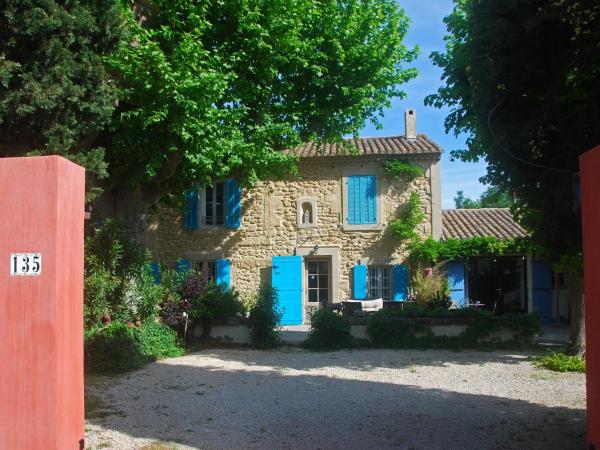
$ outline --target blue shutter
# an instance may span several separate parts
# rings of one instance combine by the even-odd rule
[[[377,224],[376,209],[376,176],[365,176],[367,177],[362,177],[365,185],[365,194],[366,214],[364,217],[364,223],[369,224]]]
[[[197,190],[190,190],[185,193],[185,201],[184,224],[184,228],[188,230],[193,230],[198,228],[199,208],[199,199]]]
[[[185,259],[181,258],[177,260],[176,271],[179,272],[189,272],[191,269],[191,264],[189,259]]]
[[[354,285],[353,293],[354,299],[361,300],[366,299],[367,295],[367,266],[363,265],[356,265],[353,269],[353,287]]]
[[[465,301],[466,297],[465,292],[465,267],[463,262],[451,262],[446,265],[448,280],[450,287],[450,297],[453,302],[460,306],[466,306]]]
[[[241,199],[241,190],[239,185],[234,179],[228,179],[225,181],[226,209],[226,213],[225,222],[227,227],[238,229],[241,223],[241,207],[240,203]]]
[[[531,261],[532,281],[532,299],[533,311],[538,314],[539,317],[542,322],[547,323],[552,320],[553,312],[552,284],[551,267],[546,261]]]
[[[231,287],[230,274],[230,260],[226,259],[217,259],[216,262],[216,280],[217,284],[225,283],[229,289]]]
[[[159,263],[155,261],[154,261],[150,263],[150,268],[154,281],[155,284],[160,284],[161,280],[160,267]]]
[[[282,315],[280,325],[295,325],[302,324],[302,256],[274,256],[272,259],[272,287],[276,290],[278,298],[278,307]]]
[[[399,265],[393,265],[393,301],[406,301],[408,298],[408,266],[401,264]]]
[[[360,224],[360,181],[359,177],[353,176],[348,176],[348,217],[347,219],[349,224]]]
[[[376,176],[348,176],[348,223],[360,225],[365,224],[376,224],[377,220],[376,213],[377,209],[376,204],[377,197],[376,182]]]

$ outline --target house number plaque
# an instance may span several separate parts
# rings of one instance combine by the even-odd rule
[[[12,253],[10,259],[10,272],[11,276],[37,276],[41,275],[42,267],[42,255],[39,253]]]

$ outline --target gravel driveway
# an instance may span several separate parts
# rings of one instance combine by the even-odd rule
[[[275,351],[235,350],[227,349],[209,350],[148,365],[141,370],[121,377],[88,379],[86,389],[87,401],[86,439],[88,448],[141,449],[236,448],[337,449],[381,448],[424,449],[488,449],[505,448],[528,449],[581,449],[585,447],[585,377],[580,374],[560,374],[532,367],[526,354],[432,351],[355,350],[326,353],[313,353],[294,348],[285,348]]]

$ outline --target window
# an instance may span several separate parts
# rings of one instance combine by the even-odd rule
[[[205,189],[205,215],[203,223],[205,225],[223,225],[225,221],[224,207],[225,203],[225,191],[223,182],[217,182],[212,186],[207,186]]]
[[[391,268],[388,266],[368,266],[367,271],[367,298],[372,299],[383,298],[386,302],[391,300],[392,285],[391,278]]]
[[[307,269],[308,303],[318,302],[329,302],[329,260],[308,260],[306,265]]]
[[[193,268],[195,271],[205,273],[210,281],[216,281],[216,261],[193,261]]]
[[[190,190],[185,193],[185,206],[183,218],[183,227],[187,230],[194,230],[206,226],[223,226],[233,229],[239,229],[241,225],[241,190],[239,185],[234,179],[226,179],[228,180],[215,182],[212,186],[207,186],[201,189],[195,188]]]
[[[375,176],[367,175],[353,176],[348,176],[347,211],[347,223],[351,225],[360,225],[377,224],[377,208],[376,201],[377,197],[376,180]]]

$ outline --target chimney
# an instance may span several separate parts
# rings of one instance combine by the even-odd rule
[[[416,111],[413,109],[408,109],[405,113],[405,139],[417,139],[416,128]]]

